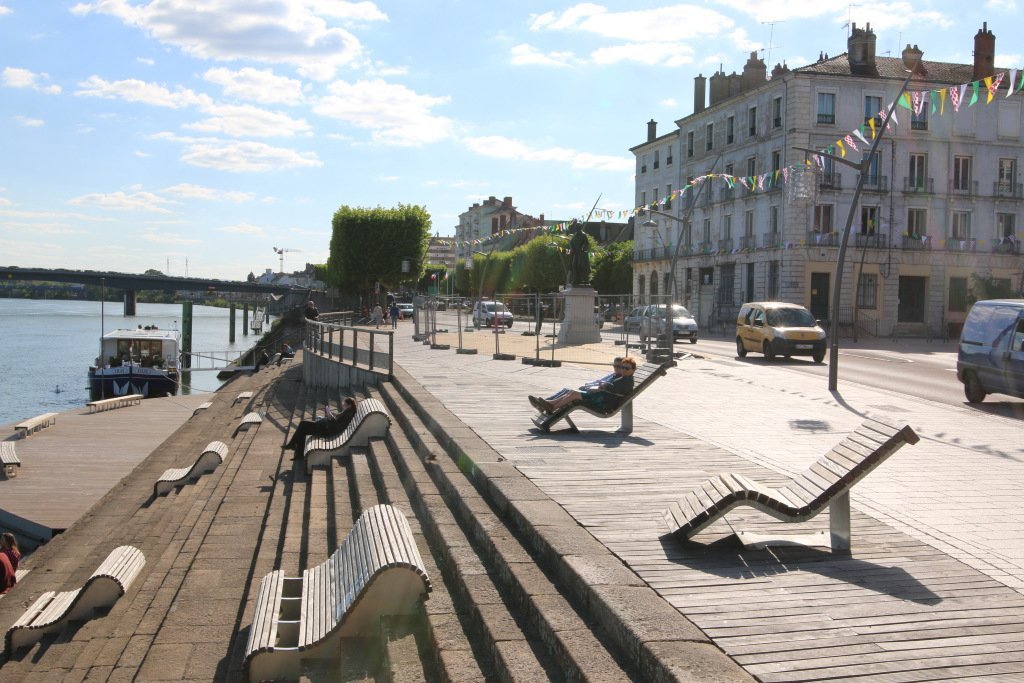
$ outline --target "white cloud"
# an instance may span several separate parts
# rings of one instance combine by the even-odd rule
[[[71,11],[79,15],[94,13],[110,15],[144,32],[164,44],[171,45],[196,58],[223,61],[245,60],[294,65],[302,74],[317,80],[329,80],[339,67],[353,63],[362,56],[362,47],[358,39],[346,29],[328,24],[329,19],[351,24],[386,21],[388,17],[371,2],[344,2],[337,0],[263,0],[257,3],[246,0],[150,0],[137,5],[124,0],[98,0],[76,4]]]
[[[694,49],[688,45],[680,43],[649,42],[644,43],[625,44],[599,48],[592,53],[592,60],[597,64],[613,64],[621,62],[635,62],[652,66],[676,67],[693,62]]]
[[[784,3],[767,0],[718,0],[719,4],[732,8],[750,16],[759,22],[785,21],[792,19],[807,19],[828,14],[842,15],[845,21],[846,14],[850,5],[848,0],[789,0]],[[877,12],[882,9],[882,5],[871,5],[872,12]]]
[[[997,54],[995,57],[995,66],[998,68],[1019,68],[1020,63],[1024,60],[1024,54],[1018,53],[1013,54]],[[1024,74],[1019,73],[1018,78],[1024,77]]]
[[[384,182],[394,182],[400,180],[400,176],[394,175],[390,175],[386,176],[381,176],[377,179]]]
[[[56,85],[43,85],[39,83],[39,79],[46,80],[50,79],[47,73],[42,73],[38,74],[26,69],[11,67],[5,67],[0,74],[0,85],[15,88],[29,88],[47,94],[59,94],[62,90],[60,86]]]
[[[513,47],[511,51],[511,64],[516,65],[532,65],[566,67],[578,60],[572,52],[564,51],[545,53],[540,52],[537,48],[524,43]]]
[[[1015,12],[1017,7],[1015,0],[987,0],[985,3],[985,8],[990,10],[999,11],[1003,11],[1009,13]]]
[[[257,142],[248,142],[226,141],[214,138],[192,138],[176,136],[169,133],[159,133],[153,138],[183,143],[185,147],[180,160],[196,167],[236,172],[263,172],[308,167],[318,167],[324,165],[314,152],[301,152],[291,149],[272,146]]]
[[[144,233],[141,238],[151,242],[164,245],[189,245],[201,243],[201,240],[182,237],[175,234],[162,232],[160,233]]]
[[[217,231],[232,234],[261,235],[265,234],[264,228],[244,222],[242,222],[231,226],[225,226],[217,229]]]
[[[115,81],[109,81],[94,75],[78,84],[80,89],[74,93],[79,96],[99,97],[105,99],[118,99],[129,102],[136,102],[175,109],[179,109],[191,106],[209,106],[213,103],[209,96],[179,86],[174,92],[163,86],[134,79]]]
[[[560,14],[551,12],[533,16],[530,28],[535,31],[547,30],[591,33],[606,38],[619,40],[626,36],[657,36],[661,42],[671,42],[691,39],[700,36],[716,36],[735,26],[732,19],[714,10],[699,6],[682,4],[644,10],[612,12],[602,5],[583,3],[569,8]]]
[[[134,153],[135,156],[141,158],[148,158],[152,155],[144,151],[140,150],[136,150]]]
[[[2,197],[0,197],[0,206],[8,206],[12,205],[12,203],[9,199]]]
[[[221,67],[209,69],[202,76],[207,81],[221,86],[225,95],[264,104],[300,104],[303,100],[302,83],[294,79],[275,75],[271,69],[262,70],[246,67],[236,71]]]
[[[40,119],[32,118],[19,115],[15,115],[13,118],[15,122],[24,127],[40,127],[44,125],[44,121]]]
[[[151,59],[152,58],[137,57],[136,60],[139,63],[149,66],[155,65],[155,60]]]
[[[189,183],[181,183],[162,189],[162,193],[185,199],[200,199],[212,201],[228,201],[238,203],[255,200],[255,193],[236,191],[228,191],[205,187]]]
[[[139,191],[128,194],[122,191],[118,191],[106,194],[98,193],[90,193],[70,199],[68,203],[76,206],[91,207],[120,211],[144,211],[158,213],[172,213],[164,205],[173,202],[150,192]]]
[[[565,148],[555,147],[539,149],[530,147],[520,141],[500,136],[485,136],[465,139],[466,147],[473,152],[488,157],[524,161],[565,163],[576,169],[616,171],[627,171],[635,168],[635,160],[627,157],[607,155],[598,155]]]
[[[372,139],[377,142],[399,146],[418,146],[438,141],[452,135],[453,122],[448,118],[434,115],[431,110],[436,106],[450,102],[450,98],[418,94],[403,85],[393,84],[380,80],[354,82],[335,81],[327,88],[330,94],[319,99],[313,105],[314,112],[323,116],[343,121],[354,126],[372,131]]]
[[[220,133],[234,137],[290,137],[311,132],[311,128],[304,119],[295,119],[283,113],[265,110],[249,105],[211,105],[202,108],[210,117],[197,122],[184,125],[184,128],[201,132],[216,134]]]
[[[85,235],[89,232],[66,224],[60,223],[41,223],[37,222],[27,223],[5,222],[3,227],[13,232],[30,231],[34,234],[61,235]]]
[[[917,26],[928,26],[932,28],[950,28],[955,25],[953,18],[945,13],[926,9],[917,4],[902,1],[879,5],[852,6],[848,11],[846,3],[836,12],[835,21],[838,26],[849,19],[861,27],[870,22],[872,29],[876,34],[895,29],[905,29]]]
[[[669,97],[660,101],[659,100],[659,104],[667,108],[679,108],[679,102],[674,98]]]
[[[113,219],[103,216],[96,216],[79,213],[60,211],[7,210],[0,209],[0,216],[8,216],[13,218],[17,218],[35,220],[71,220],[95,222],[111,222]]]
[[[390,66],[380,61],[374,61],[365,67],[365,73],[371,77],[382,78],[407,75],[409,71],[408,67],[402,66]]]
[[[9,8],[3,5],[0,5],[0,16],[3,16],[12,13],[13,11]]]

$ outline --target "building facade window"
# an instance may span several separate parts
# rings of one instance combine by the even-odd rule
[[[723,217],[722,228],[722,232],[721,236],[723,240],[731,240],[732,236],[731,231],[731,221],[732,217],[731,214],[725,214]]]
[[[968,308],[968,280],[964,277],[950,277],[949,282],[948,307],[950,312],[966,312]]]
[[[952,220],[950,238],[954,240],[967,240],[971,238],[971,216],[970,212],[960,211],[955,211],[952,215]]]
[[[647,207],[647,194],[644,190],[641,194],[641,200],[640,205],[642,214]]]
[[[878,222],[878,206],[862,206],[861,211],[861,217],[860,234],[871,236],[876,235]]]
[[[878,278],[877,274],[871,273],[861,273],[858,281],[857,300],[857,305],[859,309],[866,309],[873,310],[877,308],[877,300]]]
[[[1011,193],[1016,183],[1016,159],[1010,158],[1000,158],[998,168],[998,189],[1004,193]]]
[[[919,111],[912,112],[911,117],[911,130],[915,130],[924,131],[928,130],[928,110],[927,106],[922,106]]]
[[[749,242],[753,239],[754,231],[754,211],[746,211],[744,217],[744,236],[748,242],[748,246],[754,246]]]
[[[772,172],[781,170],[781,152],[778,150],[776,150],[771,152],[771,168]]]
[[[660,166],[660,150],[654,150],[653,164],[653,168],[657,170]]]
[[[833,205],[823,205],[819,204],[814,207],[814,232],[822,234],[826,234],[832,232],[833,226]]]
[[[912,238],[919,239],[927,234],[927,210],[919,208],[909,208],[907,215],[907,236]]]
[[[672,209],[672,187],[671,183],[666,185],[665,201],[664,208],[667,209]]]
[[[640,161],[640,173],[647,173],[647,154],[642,154]]]
[[[970,188],[971,172],[971,158],[968,156],[955,156],[953,160],[953,189],[956,191],[968,191]]]
[[[769,261],[768,273],[767,292],[767,299],[774,300],[779,297],[780,291],[779,283],[780,277],[780,265],[778,260]]]
[[[734,141],[735,137],[735,117],[731,115],[726,118],[726,143],[731,145]]]
[[[865,104],[864,120],[866,124],[870,119],[875,119],[876,126],[881,125],[883,118],[882,109],[883,105],[881,96],[866,95],[864,100]]]
[[[747,165],[746,174],[748,176],[752,176],[756,175],[756,157],[752,156],[747,158],[746,167]]]
[[[1009,213],[996,213],[996,237],[1000,239],[1011,238],[1015,237],[1015,214]]]
[[[835,124],[835,93],[829,92],[819,92],[817,95],[817,123],[830,125]]]
[[[748,109],[748,137],[755,137],[757,134],[757,107],[755,106]]]
[[[782,127],[782,97],[777,97],[773,99],[772,106],[772,114],[773,128],[777,129]]]
[[[645,291],[646,283],[645,276],[642,274],[638,276],[637,287],[637,292],[642,296]]]
[[[687,157],[692,158],[694,154],[694,135],[693,131],[687,132]]]
[[[778,207],[772,205],[769,209],[769,225],[771,234],[777,234],[779,230],[779,212]]]
[[[673,162],[672,146],[670,144],[666,149],[666,165],[670,166]]]
[[[705,243],[711,243],[711,218],[705,218],[703,222],[703,226],[702,231],[703,231],[702,240]]]
[[[922,189],[926,186],[927,168],[927,154],[911,154],[909,158],[908,175],[908,184],[910,188],[918,189]]]
[[[707,123],[705,129],[705,140],[706,144],[705,147],[706,151],[710,151],[713,149],[714,123]]]

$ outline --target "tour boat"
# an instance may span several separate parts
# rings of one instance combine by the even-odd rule
[[[136,329],[120,329],[105,334],[100,341],[100,353],[94,366],[89,368],[89,387],[92,400],[140,393],[145,398],[160,397],[176,394],[178,389],[179,341],[179,331],[140,326]]]

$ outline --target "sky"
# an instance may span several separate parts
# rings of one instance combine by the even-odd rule
[[[141,272],[152,268],[171,275],[238,279],[270,269],[290,271],[327,261],[332,217],[339,206],[423,205],[431,215],[433,233],[453,236],[459,216],[475,202],[508,196],[522,213],[559,221],[585,216],[592,206],[614,211],[633,208],[635,162],[629,148],[646,141],[647,120],[657,120],[662,135],[693,110],[693,76],[740,70],[752,50],[769,65],[784,62],[792,69],[845,51],[849,23],[870,24],[877,36],[877,55],[899,56],[905,43],[918,44],[926,60],[972,63],[973,37],[985,21],[996,36],[996,67],[1024,68],[1024,25],[1018,0],[849,2],[834,0],[714,0],[677,4],[640,0],[598,3],[467,0],[370,1],[304,0],[0,0],[0,265]]]

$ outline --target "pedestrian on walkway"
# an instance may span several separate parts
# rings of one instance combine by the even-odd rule
[[[390,315],[393,329],[397,328],[397,323],[401,315],[401,312],[396,301],[392,301],[390,309]]]
[[[376,304],[373,309],[372,318],[374,324],[376,328],[379,328],[382,321],[383,316],[383,312],[382,308],[380,304]]]

